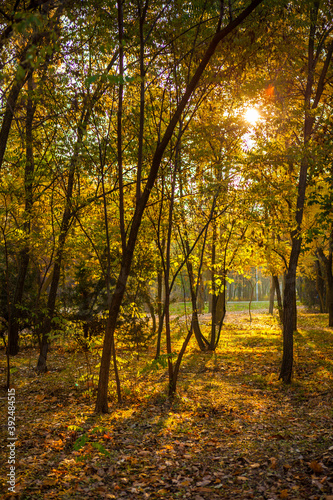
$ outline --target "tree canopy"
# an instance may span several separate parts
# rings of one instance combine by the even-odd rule
[[[225,318],[227,289],[237,276],[243,276],[254,294],[254,268],[271,277],[280,295],[280,277],[284,276],[280,309],[283,326],[283,356],[280,378],[289,384],[293,369],[293,336],[297,326],[297,276],[314,280],[321,309],[329,312],[329,327],[333,326],[332,125],[332,82],[333,24],[331,0],[233,0],[217,2],[161,0],[76,1],[54,0],[25,2],[6,0],[0,10],[0,244],[1,316],[8,332],[8,355],[18,354],[20,330],[30,328],[39,343],[38,372],[47,372],[47,353],[54,334],[61,332],[67,321],[81,321],[86,337],[98,322],[104,340],[96,405],[96,412],[108,412],[108,383],[112,360],[118,399],[122,398],[121,375],[117,365],[117,341],[156,336],[156,360],[166,355],[170,397],[175,393],[181,360],[193,334],[201,350],[216,350]],[[182,333],[183,344],[175,353],[170,325],[170,300],[179,293],[190,301],[191,323]],[[205,300],[210,302],[211,330],[203,334],[199,313]],[[149,326],[142,320],[145,312],[150,316]]]

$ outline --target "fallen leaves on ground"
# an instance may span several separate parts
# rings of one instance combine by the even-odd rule
[[[332,379],[329,370],[319,386],[317,377],[323,372],[318,369],[332,353],[332,334],[312,325],[312,329],[304,330],[311,338],[311,352],[307,349],[306,336],[297,338],[296,381],[287,388],[277,381],[276,372],[280,363],[281,331],[268,315],[254,314],[251,329],[245,315],[229,315],[219,349],[216,353],[200,353],[192,343],[182,366],[178,396],[171,402],[165,396],[166,379],[161,372],[137,375],[139,369],[122,373],[125,396],[123,405],[113,404],[108,415],[97,416],[93,414],[95,393],[77,385],[75,374],[81,354],[54,348],[50,355],[51,372],[45,376],[36,376],[31,366],[32,351],[26,350],[13,360],[19,369],[15,374],[17,431],[16,454],[16,499],[70,499],[75,498],[110,499],[168,499],[187,498],[192,500],[219,499],[264,499],[268,500],[288,499],[333,500]],[[6,429],[3,425],[1,429],[2,444],[2,485],[6,493]],[[2,413],[6,416],[6,394],[2,393]],[[146,363],[152,353],[140,354],[142,363]]]

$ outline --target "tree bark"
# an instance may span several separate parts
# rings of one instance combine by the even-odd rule
[[[197,296],[195,287],[195,283],[192,263],[187,258],[186,263],[189,280],[192,308],[192,318],[191,322],[193,331],[197,342],[200,349],[203,351],[207,349],[207,343],[201,332],[198,315],[197,300]],[[188,255],[190,250],[187,238],[185,242],[185,248]]]
[[[59,235],[57,248],[55,256],[53,269],[45,316],[42,321],[39,334],[41,338],[40,353],[36,368],[39,373],[43,373],[47,372],[47,367],[46,363],[49,346],[48,339],[53,326],[53,322],[58,288],[61,271],[62,260],[68,231],[70,227],[72,218],[72,200],[76,168],[78,156],[78,149],[82,141],[83,135],[87,125],[87,118],[85,122],[78,127],[78,138],[75,149],[69,168],[66,190],[66,200]]]
[[[320,305],[320,313],[324,313],[327,312],[326,307],[324,294],[325,281],[323,276],[321,267],[320,262],[317,258],[315,262],[316,276],[316,289],[318,294]]]
[[[278,276],[274,275],[273,278],[274,285],[277,298],[278,308],[279,318],[281,323],[283,323],[283,306],[281,294],[280,285]]]
[[[204,286],[203,282],[202,273],[199,277],[198,292],[198,314],[203,314],[204,312],[205,303],[204,298]]]
[[[274,299],[275,293],[274,278],[275,277],[271,276],[270,287],[270,292],[269,309],[269,314],[273,314],[274,310]]]
[[[329,327],[333,327],[333,275],[332,271],[333,249],[333,230],[330,235],[329,244],[329,254],[327,258],[322,248],[319,248],[317,252],[319,256],[325,267],[326,280],[326,284],[327,290],[326,289],[327,306],[329,317]]]
[[[42,339],[41,341],[40,352],[36,368],[39,373],[44,373],[48,370],[46,365],[49,346],[48,340],[51,329],[52,331],[56,300],[58,287],[60,278],[62,259],[66,240],[72,217],[70,202],[72,196],[74,180],[74,175],[75,169],[73,168],[69,173],[66,197],[66,206],[63,215],[58,243],[58,246],[55,258],[51,283],[48,297],[46,314],[41,326],[41,330],[40,332]]]
[[[161,340],[164,320],[164,316],[162,304],[163,298],[163,273],[162,269],[159,269],[157,275],[158,288],[157,295],[158,320],[158,328],[157,335],[156,352],[155,359],[158,359],[160,355],[161,345]],[[163,237],[161,248],[162,252],[164,252],[165,246],[165,240]]]
[[[213,230],[212,239],[211,264],[211,285],[212,291],[211,328],[211,332],[209,348],[210,350],[214,350],[213,347],[215,345],[216,331],[216,322],[217,320],[216,316],[217,312],[217,304],[216,283],[216,268],[215,270],[216,262],[216,245],[217,233],[216,222],[214,219],[212,226],[212,232]]]

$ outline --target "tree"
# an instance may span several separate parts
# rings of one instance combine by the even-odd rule
[[[123,244],[123,252],[120,272],[118,278],[116,287],[112,298],[104,341],[99,380],[98,391],[95,409],[96,412],[108,412],[108,383],[110,362],[117,318],[124,294],[126,285],[130,270],[138,234],[141,222],[149,197],[151,191],[156,180],[163,156],[185,107],[189,101],[195,90],[205,69],[213,55],[219,43],[223,40],[246,19],[261,2],[261,0],[254,0],[248,7],[244,8],[237,17],[222,28],[223,12],[220,13],[217,29],[200,60],[200,61],[168,123],[162,136],[156,147],[147,178],[147,181],[140,197],[136,199],[135,207],[132,222],[126,243],[122,238]],[[120,14],[122,6],[121,2],[118,2],[118,11]],[[141,184],[140,177],[137,182]],[[119,210],[123,210],[122,204]]]
[[[292,374],[293,362],[293,338],[295,311],[293,306],[296,294],[296,275],[298,259],[301,251],[303,211],[304,213],[308,169],[311,162],[311,153],[313,134],[318,108],[323,98],[333,51],[333,41],[329,37],[332,27],[327,16],[329,7],[328,3],[314,0],[307,3],[307,14],[309,18],[309,28],[306,67],[306,75],[304,97],[303,139],[302,144],[295,216],[295,228],[291,233],[292,243],[285,283],[283,307],[283,358],[279,378],[286,383],[290,383]]]

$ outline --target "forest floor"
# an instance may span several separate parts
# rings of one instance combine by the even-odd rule
[[[34,371],[38,350],[28,346],[12,359],[12,382],[15,392],[16,441],[15,450],[16,484],[14,493],[8,492],[9,455],[7,421],[8,411],[7,392],[4,388],[6,360],[1,350],[1,463],[1,490],[4,498],[35,499],[178,499],[202,500],[221,499],[263,499],[267,500],[288,499],[333,500],[333,331],[329,328],[327,315],[299,312],[299,328],[295,336],[295,368],[293,383],[286,387],[278,379],[282,347],[281,330],[275,318],[260,311],[254,311],[251,324],[247,313],[227,313],[219,346],[215,353],[202,353],[191,343],[184,358],[180,373],[177,396],[170,402],[167,397],[167,373],[164,367],[152,371],[153,347],[136,352],[119,348],[118,355],[124,403],[116,404],[114,381],[110,383],[110,414],[95,416],[96,380],[101,342],[95,339],[89,352],[82,352],[71,338],[56,340],[48,358],[49,373],[39,376]],[[175,349],[180,347],[183,320],[174,319]]]

